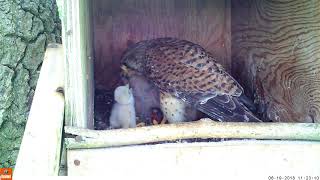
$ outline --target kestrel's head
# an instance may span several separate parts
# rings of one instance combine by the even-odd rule
[[[146,41],[142,41],[140,42],[135,44],[128,48],[124,54],[121,60],[121,65],[125,65],[126,67],[138,72],[143,73],[145,69],[146,60],[145,53],[147,46]]]

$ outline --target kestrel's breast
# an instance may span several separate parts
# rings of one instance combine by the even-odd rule
[[[169,123],[176,123],[189,121],[198,120],[197,114],[197,110],[190,105],[186,103],[180,99],[174,97],[167,93],[160,93],[160,105],[161,109]]]
[[[205,95],[213,93],[230,95],[235,96],[240,96],[242,92],[242,88],[224,69],[221,65],[216,62],[214,58],[199,45],[193,43],[188,41],[171,38],[162,38],[160,39],[151,40],[146,52],[147,63],[146,64],[147,69],[146,73],[153,82],[162,90],[175,91],[195,94],[200,93]]]

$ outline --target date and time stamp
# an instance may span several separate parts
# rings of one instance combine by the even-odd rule
[[[268,176],[268,180],[320,180],[320,176]]]

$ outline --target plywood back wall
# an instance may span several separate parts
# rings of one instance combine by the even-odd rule
[[[231,53],[230,51],[231,47],[230,41],[231,37],[230,28],[230,8],[229,1],[221,0],[129,0],[93,0],[93,12],[95,60],[95,84],[97,88],[101,88],[108,89],[113,88],[117,85],[119,74],[119,61],[122,54],[130,41],[137,42],[142,40],[160,37],[176,37],[192,41],[201,45],[216,56],[223,65],[228,69],[232,66],[230,61]]]
[[[248,86],[256,95],[256,99],[260,106],[265,117],[273,121],[279,122],[320,122],[320,1],[300,0],[280,1],[258,0],[232,0],[232,58],[234,74],[238,77],[249,91]]]

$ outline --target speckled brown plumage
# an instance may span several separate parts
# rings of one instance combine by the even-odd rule
[[[129,48],[124,55],[121,63],[131,70],[144,76],[153,83],[163,92],[168,93],[210,116],[218,120],[235,121],[258,121],[238,99],[243,93],[243,89],[206,50],[199,45],[193,43],[185,40],[181,40],[174,38],[160,38],[152,40],[142,41]]]
[[[138,43],[131,50],[136,50],[136,58],[146,59],[144,67],[145,75],[149,77],[153,81],[162,89],[168,89],[173,90],[180,89],[188,91],[190,93],[195,93],[199,92],[204,93],[208,93],[215,92],[219,94],[225,94],[239,96],[242,92],[242,88],[231,76],[227,74],[222,66],[215,61],[213,57],[200,46],[185,40],[180,40],[173,38],[161,38]],[[126,55],[130,54],[130,51]]]
[[[167,119],[169,123],[176,123],[190,121],[197,120],[197,118],[200,115],[196,112],[198,111],[190,105],[166,92],[161,92],[160,95],[160,106],[166,119]]]

